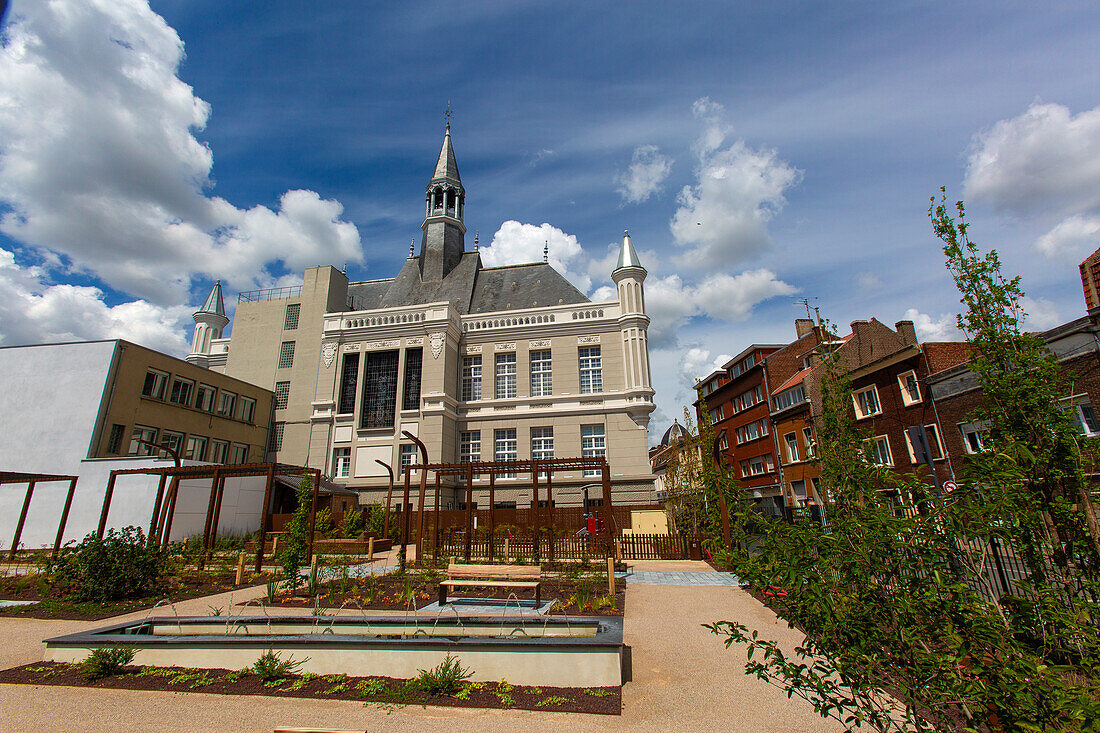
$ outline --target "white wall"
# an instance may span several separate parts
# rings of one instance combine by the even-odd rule
[[[77,485],[62,541],[79,540],[96,530],[110,471],[143,467],[166,467],[174,465],[171,461],[151,458],[85,460],[79,463]],[[106,527],[117,529],[131,524],[148,531],[160,476],[133,474],[119,476],[116,481]],[[258,529],[267,476],[230,478],[226,480],[218,529],[220,534],[241,534]],[[35,488],[20,542],[25,548],[52,546],[69,482],[39,483]],[[209,500],[211,479],[181,481],[171,536],[173,542],[202,532]],[[0,549],[10,549],[27,484],[0,485]],[[185,460],[183,465],[205,465]]]
[[[72,474],[78,471],[81,460],[87,456],[111,361],[117,342],[107,341],[20,347],[0,348],[0,443],[0,470],[35,473]]]

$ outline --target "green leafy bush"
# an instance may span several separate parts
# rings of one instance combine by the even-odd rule
[[[164,570],[164,553],[157,547],[150,547],[142,530],[138,527],[128,526],[119,531],[109,530],[101,540],[91,533],[79,545],[70,543],[64,547],[52,569],[55,580],[66,597],[78,601],[104,602],[146,595],[154,590]]]
[[[257,674],[264,683],[278,683],[296,673],[305,662],[309,661],[308,657],[301,660],[295,660],[290,656],[284,661],[280,655],[269,648],[257,660],[252,666],[252,670]]]
[[[467,668],[462,667],[458,659],[448,654],[442,662],[431,670],[419,670],[418,682],[420,687],[430,695],[435,696],[451,694],[459,691],[459,685],[473,675],[473,671]]]
[[[292,590],[296,590],[300,582],[300,572],[302,567],[308,563],[309,533],[310,516],[312,508],[312,476],[308,471],[303,473],[296,497],[298,505],[280,540],[277,559]]]
[[[339,529],[339,534],[345,538],[352,539],[356,538],[364,529],[364,516],[362,511],[352,508],[348,508],[343,515]]]
[[[94,649],[87,658],[78,664],[81,674],[90,681],[112,676],[119,674],[125,666],[133,661],[135,654],[134,648],[129,646],[114,646]]]

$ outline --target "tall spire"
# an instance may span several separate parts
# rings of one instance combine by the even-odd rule
[[[212,340],[221,338],[223,330],[229,323],[229,318],[225,315],[225,311],[220,280],[218,280],[212,288],[202,307],[192,315],[196,325],[194,329],[191,353],[185,359],[191,363],[209,368]]]
[[[202,307],[200,308],[200,312],[209,313],[225,317],[225,312],[220,279],[216,281]]]
[[[624,234],[619,256],[615,270],[627,267],[642,267],[640,260],[632,244],[628,230],[624,230]]]
[[[466,229],[463,223],[465,194],[460,178],[451,140],[450,124],[448,120],[442,145],[433,174],[426,188],[426,214],[422,229],[424,233],[419,254],[421,276],[424,281],[436,281],[444,279],[458,264],[464,253],[464,237]]]

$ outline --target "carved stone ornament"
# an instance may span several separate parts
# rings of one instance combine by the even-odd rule
[[[438,333],[430,335],[430,342],[433,358],[438,359],[442,352],[446,339],[445,334],[441,333]]]
[[[577,344],[596,344],[600,343],[600,335],[595,335],[593,336],[579,336],[577,340]]]
[[[354,343],[352,344],[346,344],[341,348],[345,353],[359,351],[360,349],[360,343]]]
[[[423,337],[414,337],[406,339],[406,345],[411,346],[422,346],[424,342]]]
[[[330,341],[322,344],[321,353],[324,364],[326,368],[330,368],[338,349],[337,343]]]
[[[548,340],[533,340],[529,342],[529,348],[533,349],[544,348],[548,348],[551,346],[551,342]]]
[[[369,350],[380,349],[390,349],[400,347],[400,342],[399,338],[394,340],[368,342],[363,344],[364,348]]]
[[[494,345],[494,351],[516,351],[516,342],[509,342],[507,343],[498,343]]]
[[[482,353],[482,345],[470,345],[465,347],[465,354],[478,354]]]

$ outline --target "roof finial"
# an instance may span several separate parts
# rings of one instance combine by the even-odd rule
[[[544,262],[548,262],[548,240],[544,240],[544,244],[543,257]]]
[[[479,251],[479,230],[475,229],[475,237],[474,241],[475,247],[475,251]]]
[[[453,112],[451,108],[451,104],[448,99],[447,107],[444,114],[446,126],[446,131],[449,132],[450,128],[450,122],[453,117]]]
[[[345,262],[342,269],[342,274],[346,275],[347,273],[347,263]]]
[[[414,247],[415,239],[410,239],[410,244],[409,257],[411,258],[413,257],[415,252]]]

